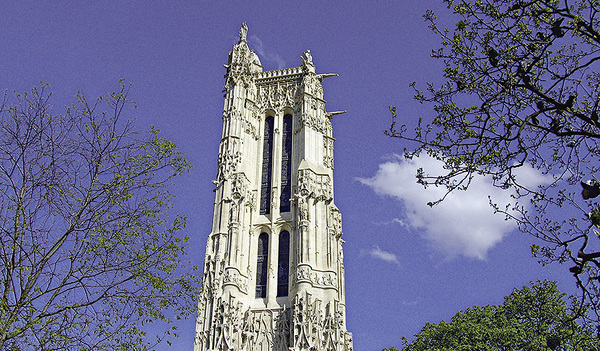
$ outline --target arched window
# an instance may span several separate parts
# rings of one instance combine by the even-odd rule
[[[268,243],[269,239],[268,234],[264,232],[260,234],[258,242],[257,264],[256,279],[256,283],[255,298],[265,298],[267,290],[268,259]]]
[[[274,117],[270,116],[265,119],[265,122],[263,140],[263,148],[262,171],[261,191],[260,210],[260,214],[269,214],[271,205],[271,188],[272,166],[273,138]]]
[[[280,206],[281,212],[290,212],[291,184],[291,166],[292,144],[292,114],[286,114],[283,119],[282,138],[282,151],[281,174],[281,187]]]
[[[282,231],[279,236],[278,264],[278,275],[277,296],[288,296],[289,267],[289,231]]]

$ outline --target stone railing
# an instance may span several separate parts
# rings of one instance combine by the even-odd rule
[[[301,74],[302,72],[302,67],[294,67],[292,68],[287,68],[276,70],[275,70],[260,72],[257,75],[257,79],[264,79],[273,78],[290,75]]]

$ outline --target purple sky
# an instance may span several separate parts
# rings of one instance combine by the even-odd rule
[[[561,290],[571,292],[574,284],[566,267],[540,267],[530,254],[531,239],[514,231],[514,227],[493,215],[486,204],[489,193],[501,202],[505,194],[493,192],[485,180],[479,180],[473,190],[450,198],[447,203],[431,210],[423,204],[436,198],[436,189],[424,191],[416,185],[412,176],[419,165],[434,169],[439,166],[427,159],[408,164],[396,156],[411,145],[383,136],[390,122],[389,104],[398,106],[399,115],[409,120],[433,114],[432,108],[414,102],[409,82],[439,79],[443,67],[428,56],[440,44],[420,16],[430,7],[441,17],[449,15],[439,1],[360,1],[346,1],[342,7],[326,1],[283,2],[133,1],[43,2],[7,1],[0,8],[0,89],[22,92],[43,81],[52,85],[54,111],[60,114],[80,89],[90,98],[114,90],[120,77],[132,83],[131,96],[139,104],[133,116],[142,130],[153,124],[172,140],[194,165],[192,172],[176,180],[176,210],[187,215],[194,263],[201,267],[204,256],[204,246],[211,227],[214,180],[221,127],[223,74],[228,52],[237,41],[240,23],[247,21],[249,44],[258,54],[266,70],[299,66],[301,53],[310,48],[318,73],[339,73],[323,82],[328,111],[347,110],[346,114],[334,117],[335,157],[334,186],[336,203],[342,212],[345,252],[348,330],[353,333],[355,350],[378,350],[391,346],[401,347],[401,337],[416,334],[426,322],[449,320],[455,313],[472,305],[499,304],[512,289],[538,279],[558,279]],[[171,349],[165,346],[159,350],[192,350],[195,323],[192,319],[179,323],[181,336]],[[543,182],[542,178],[531,175],[532,181]]]

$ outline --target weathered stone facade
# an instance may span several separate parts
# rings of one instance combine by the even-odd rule
[[[247,27],[243,23],[238,42],[230,53],[226,77],[222,137],[219,150],[213,222],[206,248],[203,292],[200,298],[194,351],[219,350],[328,350],[345,351],[352,350],[352,337],[346,328],[346,320],[341,215],[333,200],[333,139],[330,118],[339,112],[326,113],[321,81],[330,74],[317,74],[309,50],[303,54],[300,67],[265,72],[257,55],[248,48],[246,39]]]

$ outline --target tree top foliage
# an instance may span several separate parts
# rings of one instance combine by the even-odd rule
[[[172,205],[169,187],[173,178],[188,170],[190,165],[172,142],[159,136],[158,129],[140,133],[124,116],[134,106],[128,97],[129,87],[122,82],[118,90],[90,101],[80,92],[76,101],[61,114],[53,112],[47,84],[10,99],[7,95],[0,104],[0,350],[60,350],[67,349],[90,350],[145,350],[164,337],[146,335],[145,325],[159,320],[170,329],[165,334],[174,334],[172,321],[193,313],[199,284],[199,275],[183,260],[187,238],[176,233],[185,227],[185,216],[168,216]]]
[[[600,194],[600,186],[596,179],[600,166],[600,122],[598,118],[600,97],[600,0],[489,0],[461,1],[443,0],[458,21],[453,28],[440,28],[436,14],[429,10],[423,17],[441,41],[441,46],[432,51],[432,56],[444,63],[443,82],[440,86],[429,82],[423,90],[413,83],[416,101],[434,105],[434,117],[422,117],[414,129],[408,127],[392,106],[393,123],[387,135],[416,142],[418,147],[406,152],[407,158],[425,154],[445,162],[446,174],[429,174],[422,169],[417,176],[421,183],[445,186],[450,191],[467,189],[474,175],[489,176],[496,186],[509,191],[514,195],[515,203],[505,207],[491,201],[493,208],[519,224],[521,230],[542,240],[543,245],[533,245],[532,250],[543,263],[558,262],[568,264],[584,297],[580,303],[591,303],[596,311],[600,308],[600,260],[600,235],[594,228],[600,226],[600,206],[594,198]]]
[[[506,296],[502,305],[473,306],[454,315],[450,322],[441,321],[437,324],[427,323],[411,342],[404,338],[403,351],[438,350],[540,350],[569,350],[590,351],[599,350],[595,328],[577,323],[577,319],[581,311],[574,312],[568,307],[563,294],[557,289],[555,281],[539,281],[521,289],[514,289],[510,295]],[[397,351],[394,347],[383,351]]]

